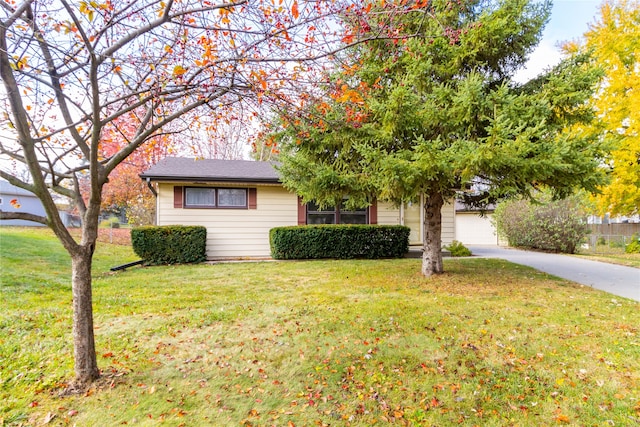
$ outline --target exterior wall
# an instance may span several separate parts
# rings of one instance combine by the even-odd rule
[[[36,196],[7,182],[0,182],[0,210],[7,212],[23,212],[43,216],[47,216],[40,200]],[[31,221],[21,220],[0,220],[0,226],[44,226],[44,224]],[[15,198],[20,205],[18,210],[9,203]]]
[[[280,226],[292,226],[298,224],[298,197],[278,185],[236,185],[241,188],[257,188],[257,209],[210,209],[174,208],[174,185],[191,186],[187,183],[159,183],[157,203],[157,225],[204,225],[207,229],[207,255],[210,260],[221,259],[263,258],[270,257],[269,229]],[[442,210],[442,245],[450,244],[455,238],[455,211],[453,203],[446,203]],[[401,210],[386,202],[377,202],[377,223],[381,225],[397,225],[402,223]],[[212,183],[211,186],[220,187],[233,187],[227,183],[217,185]]]
[[[207,229],[207,254],[209,259],[242,258],[258,258],[270,256],[269,229],[279,226],[297,225],[297,196],[289,192],[280,186],[237,185],[241,188],[257,188],[257,209],[212,209],[174,208],[173,192],[174,184],[161,183],[158,187],[157,212],[157,225],[204,225]],[[213,185],[228,188],[230,184]]]
[[[447,245],[451,244],[454,239],[455,241],[455,208],[453,200],[449,201],[451,202],[445,204],[442,208],[442,223],[441,240],[443,245]]]
[[[394,207],[391,203],[385,202],[378,202],[377,207],[377,223],[380,225],[401,225],[400,212],[399,208]]]
[[[445,204],[442,209],[442,221],[441,240],[443,245],[449,245],[455,238],[455,210],[453,201]],[[378,224],[385,225],[398,225],[403,223],[400,208],[395,208],[392,204],[384,202],[378,202]],[[417,235],[422,236],[423,225],[421,220],[419,222],[420,229]],[[422,206],[420,210],[422,212]]]

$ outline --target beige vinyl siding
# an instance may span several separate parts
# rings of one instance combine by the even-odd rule
[[[455,238],[455,208],[452,200],[444,205],[442,208],[442,221],[441,240],[443,245],[449,245]],[[387,202],[378,202],[378,224],[385,225],[394,225],[401,224],[401,218],[400,209]]]
[[[454,201],[452,200],[449,202],[444,204],[441,211],[442,222],[441,237],[441,241],[443,245],[449,245],[455,238],[455,210]]]
[[[158,188],[157,211],[157,225],[204,225],[207,229],[207,259],[225,259],[264,258],[270,256],[269,231],[273,227],[297,225],[298,199],[296,195],[289,192],[279,185],[234,185],[240,188],[257,188],[257,209],[216,209],[174,208],[174,185],[187,186],[205,186],[186,183],[159,183]],[[450,244],[455,238],[455,212],[453,203],[446,203],[442,210],[442,244]],[[377,223],[381,225],[396,225],[401,223],[400,209],[387,202],[377,202]],[[211,187],[234,187],[226,183],[216,184],[212,182]]]
[[[297,225],[297,197],[280,186],[237,185],[241,188],[257,188],[257,209],[215,209],[173,208],[173,194],[174,184],[159,184],[158,201],[158,225],[170,225],[174,224],[189,225],[204,225],[207,229],[207,255],[209,259],[240,258],[257,258],[270,256],[269,237],[269,231],[272,227],[293,225]],[[227,184],[211,186],[224,187],[231,187]]]
[[[395,207],[389,202],[377,202],[377,223],[381,225],[400,225],[400,212],[399,208]]]

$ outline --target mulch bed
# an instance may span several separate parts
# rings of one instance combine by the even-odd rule
[[[115,244],[122,245],[131,245],[130,229],[121,228],[119,229],[115,228],[111,229],[103,229],[99,229],[98,241],[102,242]]]
[[[100,228],[98,231],[98,240],[99,242],[115,244],[120,245],[126,245],[131,246],[131,241],[130,234],[131,230],[127,228]],[[73,229],[69,229],[74,237],[80,237],[81,231],[78,227]]]

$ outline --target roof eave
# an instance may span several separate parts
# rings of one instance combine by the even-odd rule
[[[151,175],[139,174],[140,178],[145,180],[156,181],[190,182],[218,182],[241,183],[275,183],[280,184],[282,183],[279,178],[247,178],[225,177],[197,177],[175,176],[167,176]]]

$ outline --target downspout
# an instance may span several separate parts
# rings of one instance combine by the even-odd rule
[[[155,201],[156,209],[155,216],[154,225],[157,225],[159,221],[158,194],[154,187],[152,186],[150,177],[146,177],[146,182],[148,187],[154,196],[155,197]]]
[[[155,197],[157,198],[158,195],[156,191],[151,184],[151,180],[148,176],[146,179],[146,181],[147,185],[150,190]]]

